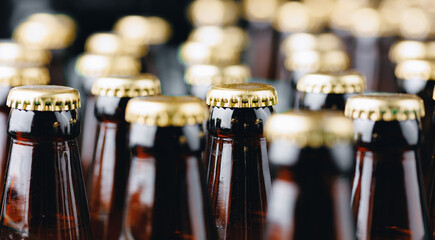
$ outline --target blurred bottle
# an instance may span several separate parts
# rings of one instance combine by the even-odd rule
[[[278,101],[276,91],[271,85],[251,83],[240,84],[216,85],[209,90],[206,100],[210,108],[210,118],[207,124],[208,136],[207,148],[204,156],[207,167],[208,188],[218,232],[219,239],[264,239],[264,224],[266,219],[267,203],[267,197],[270,191],[271,180],[267,155],[266,141],[263,135],[263,127],[270,115],[274,113],[274,106]]]
[[[429,227],[421,173],[421,164],[420,147],[422,138],[420,117],[424,116],[424,108],[422,99],[414,95],[408,94],[375,94],[373,95],[359,95],[349,98],[346,105],[345,115],[353,119],[357,150],[356,165],[352,190],[352,204],[353,214],[356,225],[357,239],[432,239]]]
[[[177,97],[155,96],[154,97],[134,98],[127,103],[126,120],[131,124],[129,142],[132,155],[132,159],[123,226],[121,239],[150,240],[170,240],[174,239],[205,240],[216,240],[216,231],[210,209],[205,187],[205,178],[200,154],[204,146],[204,134],[202,130],[202,124],[207,116],[206,106],[200,99],[192,97]]]
[[[125,120],[125,112],[127,103],[132,97],[139,96],[155,95],[160,93],[160,82],[154,75],[148,74],[143,74],[134,78],[101,78],[96,80],[93,85],[92,90],[93,94],[97,97],[95,108],[95,113],[98,120],[97,138],[93,161],[89,170],[89,176],[87,188],[93,238],[102,240],[107,239],[119,239],[120,235],[124,204],[129,170],[130,170],[130,152],[128,146],[128,135],[129,125]]]
[[[35,49],[49,50],[53,56],[49,66],[51,78],[51,84],[58,85],[67,85],[64,68],[65,62],[68,55],[67,49],[74,41],[76,33],[76,26],[74,20],[69,16],[61,14],[38,13],[31,15],[24,21],[18,25],[14,31],[13,39],[22,44],[30,48]]]
[[[432,122],[435,104],[434,105],[433,95],[435,87],[435,65],[432,61],[418,60],[407,60],[399,63],[394,71],[396,75],[400,92],[405,93],[415,94],[422,98],[424,102],[425,116],[421,118],[423,138],[422,153],[422,160],[421,164],[426,193],[430,190],[429,186],[434,175],[433,171],[435,166],[433,163],[432,155],[434,150],[433,146],[434,142],[433,140],[435,132],[432,126]]]
[[[9,118],[8,132],[11,138],[11,145],[8,157],[8,165],[6,173],[6,180],[2,202],[0,239],[57,239],[62,240],[91,239],[90,222],[85,190],[76,139],[81,131],[77,111],[80,106],[80,95],[74,88],[55,86],[38,86],[26,86],[13,88],[9,93],[7,104],[12,108]]]
[[[86,180],[87,178],[88,172],[94,153],[96,141],[97,126],[98,126],[97,120],[94,114],[95,106],[95,101],[94,97],[91,93],[91,89],[95,79],[102,77],[115,76],[134,76],[139,74],[140,70],[140,64],[138,60],[134,58],[126,56],[121,56],[117,57],[100,55],[88,54],[86,53],[79,56],[76,63],[76,69],[80,88],[83,89],[83,93],[82,97],[84,106],[82,110],[83,119],[82,124],[83,133],[80,139],[80,148],[83,171]]]
[[[424,42],[419,41],[401,40],[403,41],[398,41],[391,46],[389,53],[389,58],[393,65],[394,69],[396,68],[398,63],[408,60],[412,60],[427,59],[429,51],[429,50]]]
[[[298,81],[296,99],[294,109],[318,110],[335,110],[344,111],[346,102],[348,98],[356,94],[362,93],[365,88],[365,80],[364,76],[357,72],[353,71],[346,71],[348,72],[332,73],[331,74],[325,73],[314,73],[305,75]]]
[[[187,68],[185,76],[185,81],[189,84],[190,88],[190,94],[203,100],[205,100],[208,91],[211,86],[218,84],[245,83],[249,80],[251,76],[251,72],[248,66],[244,65],[232,65],[224,67],[220,67],[215,65],[195,65]]]
[[[269,154],[274,178],[267,219],[267,234],[265,239],[276,240],[305,239],[354,239],[355,237],[350,206],[350,194],[349,177],[353,166],[354,150],[352,142],[353,134],[352,122],[344,117],[342,113],[320,112],[289,112],[273,116],[267,123],[265,129],[265,135],[269,143]]]

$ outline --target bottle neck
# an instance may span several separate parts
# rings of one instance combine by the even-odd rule
[[[207,128],[210,135],[217,137],[240,138],[259,137],[263,137],[263,129],[270,115],[274,113],[274,108],[270,105],[269,107],[249,108],[232,108],[212,107],[210,111],[210,118],[207,123]]]
[[[209,88],[213,85],[190,85],[190,95],[197,97],[203,100],[206,100],[206,98]]]
[[[33,139],[55,141],[71,140],[77,138],[80,133],[80,122],[78,118],[77,110],[48,112],[50,111],[32,111],[12,109],[9,116],[9,121],[8,132],[13,138],[26,139]]]
[[[340,110],[344,111],[345,106],[346,102],[349,97],[355,94],[336,94],[314,93],[298,92],[297,95],[296,105],[295,107],[300,109],[315,110]]]
[[[95,103],[95,115],[97,119],[101,122],[114,122],[118,123],[127,124],[125,120],[125,114],[127,103],[131,98],[125,97],[124,98],[104,96],[98,96]]]

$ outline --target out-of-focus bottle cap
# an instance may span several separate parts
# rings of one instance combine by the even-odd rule
[[[0,85],[9,86],[13,87],[27,85],[47,85],[50,81],[50,75],[48,69],[44,67],[18,67],[5,65],[0,67]]]
[[[165,20],[159,17],[147,17],[134,15],[130,15],[121,18],[115,23],[114,27],[114,31],[116,32],[129,43],[135,45],[155,45],[162,44],[168,41],[170,37],[172,32],[170,24]]]
[[[328,147],[343,143],[347,144],[352,143],[354,134],[352,121],[344,116],[341,112],[319,111],[303,111],[299,112],[288,112],[272,116],[266,123],[264,132],[266,138],[269,142],[278,141],[285,141],[296,145],[301,148],[309,147],[313,148]]]
[[[418,59],[422,59],[426,57],[426,48],[425,43],[417,41],[413,41],[405,40],[404,41],[400,41],[394,44],[390,49],[389,56],[391,61],[395,63],[398,63],[405,60]]]
[[[316,51],[310,50],[305,51],[297,51],[291,54],[286,58],[285,63],[285,67],[290,71],[313,72],[337,72],[347,70],[350,64],[350,60],[348,55],[345,51],[341,50],[334,50],[323,52]]]
[[[109,56],[90,54],[85,53],[79,56],[76,62],[76,69],[79,74],[83,76],[92,77],[119,76],[134,76],[140,73],[141,67],[139,60],[135,58],[127,56]]]
[[[241,51],[232,46],[219,45],[219,46],[212,47],[200,42],[186,42],[180,46],[179,53],[179,57],[183,64],[188,65],[204,64],[209,65],[218,65],[222,66],[239,64],[241,56]]]
[[[85,51],[88,53],[100,55],[119,56],[131,56],[137,58],[145,56],[148,50],[147,45],[131,44],[123,39],[118,35],[114,33],[95,33],[89,36],[85,44]]]
[[[14,31],[13,38],[18,42],[32,48],[52,50],[61,49],[65,48],[71,45],[75,38],[76,32],[76,28],[74,20],[68,16],[60,14],[39,13],[29,16],[29,18],[20,24]]]
[[[246,83],[251,76],[250,68],[246,65],[234,65],[223,67],[212,65],[195,65],[187,68],[186,72],[185,77],[186,82],[191,85],[210,85],[221,84],[240,83]]]
[[[300,33],[295,33],[285,38],[281,45],[281,49],[284,55],[288,56],[293,52],[305,50],[315,50],[323,52],[333,50],[340,50],[344,49],[344,44],[340,38],[334,34],[330,33],[325,33],[314,35],[316,34]]]
[[[245,31],[239,27],[233,26],[224,27],[206,26],[202,26],[204,27],[199,27],[195,29],[191,32],[189,36],[188,41],[193,42],[200,42],[212,47],[221,46],[230,46],[240,51],[247,47],[249,40],[249,38]]]
[[[244,1],[243,2],[243,10],[245,18],[249,21],[253,22],[268,23],[272,22],[274,16],[278,8],[281,4],[285,2],[284,0],[246,0]]]
[[[345,116],[355,119],[362,119],[374,121],[401,121],[419,119],[425,116],[424,104],[422,99],[416,95],[408,94],[399,94],[384,93],[380,94],[357,95],[349,98],[346,103],[345,112]]]
[[[365,77],[361,74],[357,72],[353,71],[346,71],[348,72],[334,73],[314,73],[308,74],[304,76],[298,81],[297,86],[297,90],[301,92],[315,93],[334,94],[357,93],[362,93],[365,88],[366,82]]]
[[[207,107],[206,107],[205,103],[198,98],[187,96],[180,97],[164,96],[151,96],[147,97],[133,98],[128,102],[126,110],[126,121],[132,123],[145,124],[150,126],[167,127],[171,126],[178,127],[189,125],[202,124],[208,117]]]
[[[338,0],[333,8],[331,15],[330,22],[331,27],[338,30],[345,31],[350,31],[352,24],[352,18],[353,14],[349,14],[356,12],[356,11],[364,6],[363,1],[356,1]]]
[[[28,48],[21,44],[13,42],[0,42],[0,64],[4,65],[23,66],[41,66],[48,65],[51,60],[51,56],[50,52],[45,50]]]
[[[197,26],[211,25],[216,26],[225,26],[232,25],[236,23],[239,17],[239,7],[237,3],[231,0],[202,0],[200,1],[193,1],[189,7],[188,14],[189,12],[189,18],[194,25]]]
[[[400,27],[400,33],[404,38],[411,39],[424,39],[428,37],[433,34],[433,27],[432,23],[433,19],[431,19],[430,15],[423,9],[416,7],[410,7],[406,9],[401,15],[401,19],[399,29]]]
[[[76,109],[80,108],[81,105],[79,92],[73,88],[63,86],[45,85],[33,85],[27,86],[16,87],[10,90],[7,100],[7,106],[16,109],[32,111],[67,111]]]
[[[421,80],[426,81],[431,80],[435,80],[434,76],[435,72],[435,66],[433,62],[425,60],[408,60],[400,62],[396,67],[395,72],[396,77],[403,80]]]
[[[155,76],[151,74],[143,74],[133,77],[111,77],[99,78],[94,81],[91,91],[93,95],[99,96],[122,97],[139,97],[146,96],[157,95],[161,93],[161,89],[160,80]]]
[[[390,36],[395,34],[394,27],[389,24],[388,21],[385,21],[384,16],[380,12],[375,9],[371,8],[359,8],[356,12],[352,14],[351,25],[351,30],[354,35],[358,37],[367,38],[381,37]]]
[[[326,23],[316,18],[304,4],[299,2],[287,2],[279,7],[275,16],[273,24],[276,29],[281,32],[289,32],[293,33],[300,32],[319,32],[324,27]]]
[[[242,83],[240,84],[223,84],[215,85],[211,87],[207,94],[206,101],[207,104],[214,107],[244,108],[254,108],[261,107],[272,106],[278,103],[278,98],[277,93],[274,87],[270,85],[257,83]]]

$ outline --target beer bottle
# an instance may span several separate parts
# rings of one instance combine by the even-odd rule
[[[348,99],[345,111],[345,115],[353,119],[354,125],[354,133],[357,150],[351,200],[356,230],[357,239],[431,239],[432,237],[429,229],[426,205],[423,192],[423,185],[421,177],[420,160],[421,129],[420,118],[424,116],[424,108],[422,99],[414,95],[408,94],[374,94],[372,95],[357,95]]]
[[[89,214],[76,139],[80,132],[80,123],[78,117],[77,110],[80,106],[80,95],[75,89],[67,87],[34,85],[13,88],[8,95],[7,105],[12,108],[10,113],[8,130],[11,143],[7,161],[8,161],[0,217],[1,224],[0,231],[0,239],[55,239],[62,240],[91,239]]]
[[[97,120],[94,115],[95,103],[94,97],[91,93],[92,85],[96,79],[100,77],[117,76],[133,76],[139,74],[140,70],[140,64],[138,60],[132,57],[126,56],[109,56],[90,54],[85,53],[79,56],[76,63],[76,69],[79,74],[79,79],[76,80],[80,82],[80,88],[83,89],[83,102],[84,106],[82,110],[84,116],[82,125],[83,131],[80,141],[83,172],[86,180],[89,167],[91,163],[95,148],[96,138]]]
[[[208,93],[206,101],[210,108],[210,118],[207,124],[208,136],[207,149],[204,156],[207,167],[208,188],[213,212],[218,231],[219,239],[264,239],[264,226],[267,208],[267,197],[270,191],[271,180],[265,139],[263,135],[263,127],[269,117],[274,111],[274,106],[278,101],[275,89],[270,85],[254,83],[246,83],[244,84],[226,84],[212,86]]]
[[[98,122],[96,145],[94,153],[93,161],[89,170],[89,176],[87,188],[93,238],[102,240],[107,239],[119,239],[129,170],[130,170],[130,152],[128,146],[128,135],[129,125],[125,120],[125,111],[128,100],[136,96],[142,96],[160,94],[160,82],[154,75],[148,74],[143,74],[134,78],[119,77],[101,78],[96,80],[93,85],[92,92],[97,98],[96,100],[95,111]]]
[[[344,111],[346,102],[349,97],[358,93],[362,93],[365,88],[365,78],[360,73],[353,71],[346,71],[348,72],[332,73],[314,73],[305,75],[298,81],[296,99],[294,109],[320,110],[322,109],[329,110],[339,110]]]
[[[353,167],[354,150],[352,142],[353,134],[352,122],[338,112],[303,112],[289,112],[273,116],[266,124],[265,135],[269,143],[269,156],[273,176],[272,191],[268,208],[266,239],[275,240],[306,239],[355,239],[350,206],[350,194],[349,177]]]
[[[390,49],[389,54],[389,58],[391,62],[392,62],[394,67],[396,67],[398,63],[408,60],[411,60],[426,59],[427,55],[427,48],[425,43],[423,42],[417,41],[404,40],[394,43]]]
[[[215,65],[195,65],[187,68],[185,76],[185,81],[189,84],[190,88],[190,94],[199,98],[205,101],[208,90],[211,86],[217,84],[243,83],[247,82],[251,75],[250,69],[245,65],[232,65],[224,67],[220,67]]]
[[[3,65],[23,68],[34,67],[47,67],[50,62],[52,57],[49,51],[38,49],[29,48],[22,44],[7,40],[8,41],[0,41],[0,65]]]
[[[423,135],[422,144],[422,163],[421,161],[423,177],[425,185],[425,190],[428,191],[430,183],[432,180],[434,164],[432,158],[434,129],[431,127],[435,104],[434,105],[433,94],[435,87],[435,77],[433,74],[435,71],[435,65],[433,62],[424,60],[406,60],[398,64],[395,70],[396,77],[400,92],[405,93],[415,94],[423,99],[425,111],[425,116],[421,118]]]
[[[76,31],[76,26],[74,20],[69,16],[61,14],[38,13],[30,15],[27,19],[17,26],[13,34],[13,39],[22,44],[30,48],[47,50],[51,52],[52,56],[49,67],[51,78],[51,84],[58,85],[66,85],[66,80],[64,74],[65,61],[68,55],[67,48],[72,44],[75,39]]]
[[[206,106],[200,99],[192,97],[181,97],[154,96],[150,97],[136,98],[129,101],[126,112],[126,121],[131,124],[130,129],[129,143],[132,155],[132,159],[121,239],[150,240],[170,240],[174,239],[205,240],[216,240],[216,232],[205,189],[205,178],[202,163],[200,156],[204,143],[202,125],[207,116]]]

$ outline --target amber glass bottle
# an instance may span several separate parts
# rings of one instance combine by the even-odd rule
[[[129,101],[126,112],[126,120],[131,124],[130,129],[129,143],[132,155],[132,159],[121,239],[150,240],[170,240],[174,239],[195,240],[216,240],[216,231],[205,188],[205,177],[200,156],[204,146],[204,134],[201,126],[207,115],[206,106],[200,99],[192,97],[178,97],[152,96],[154,97],[135,98]]]
[[[61,86],[36,86],[13,87],[8,96],[7,105],[11,107],[8,130],[11,140],[10,150],[7,158],[8,164],[0,217],[1,224],[0,233],[0,239],[53,239],[64,240],[91,239],[90,222],[85,190],[76,139],[81,131],[77,111],[80,106],[80,95],[75,89]]]
[[[81,156],[83,171],[86,180],[87,179],[88,171],[90,165],[93,157],[96,143],[97,120],[94,114],[95,104],[95,99],[91,91],[94,80],[101,77],[116,76],[133,76],[139,74],[140,70],[140,65],[139,61],[132,57],[124,56],[117,57],[101,55],[89,54],[86,53],[79,56],[76,63],[76,69],[79,74],[79,78],[76,80],[80,82],[78,85],[83,94],[83,104],[84,106],[82,110],[83,116],[82,126],[83,132],[81,136],[80,143]]]
[[[208,136],[207,148],[204,156],[207,167],[208,188],[213,212],[218,230],[219,239],[263,239],[265,218],[267,209],[267,197],[270,191],[271,180],[265,139],[263,135],[263,127],[269,117],[274,111],[273,105],[278,101],[275,89],[271,85],[251,83],[240,84],[216,85],[209,90],[207,97],[207,103],[210,107],[210,118],[207,124]]]
[[[431,127],[435,104],[434,105],[433,94],[435,87],[435,64],[432,62],[424,60],[406,60],[398,64],[395,71],[400,92],[406,93],[415,94],[422,98],[424,102],[425,112],[425,116],[421,118],[423,136],[422,143],[423,141],[422,152],[422,162],[423,178],[425,185],[425,190],[428,191],[430,183],[434,175],[433,173],[435,165],[434,166],[432,157],[433,151],[433,143],[434,129]]]
[[[314,73],[303,76],[297,83],[297,90],[294,109],[321,110],[339,110],[344,111],[346,102],[349,97],[359,93],[362,93],[365,88],[365,77],[358,73],[353,71],[347,71],[349,72],[331,73]]]
[[[273,116],[267,123],[265,129],[265,135],[269,143],[269,156],[273,177],[272,191],[268,208],[266,239],[275,240],[310,239],[322,239],[326,240],[351,239],[355,238],[350,205],[350,194],[349,177],[353,168],[354,148],[352,143],[353,135],[352,121],[344,117],[342,113],[336,112],[303,112],[289,112]]]
[[[98,121],[97,138],[94,156],[89,172],[87,187],[88,198],[92,229],[93,239],[114,239],[118,240],[120,236],[121,227],[128,176],[130,168],[130,151],[128,147],[128,137],[129,125],[125,120],[125,112],[127,103],[131,97],[153,95],[160,94],[160,82],[154,75],[148,74],[143,74],[134,78],[100,78],[95,81],[92,88],[92,92],[97,98],[95,108],[96,117]]]
[[[195,65],[187,68],[186,72],[185,77],[186,82],[190,85],[190,94],[203,100],[205,100],[208,91],[211,86],[217,84],[244,83],[246,83],[251,76],[251,72],[249,68],[245,65],[232,65],[224,67],[220,67],[215,65]]]
[[[354,123],[354,130],[357,150],[356,159],[356,165],[352,189],[352,203],[353,215],[356,225],[357,239],[431,239],[432,235],[429,228],[426,204],[424,197],[420,165],[421,126],[420,117],[424,116],[424,108],[422,99],[414,95],[408,94],[375,94],[373,95],[357,95],[348,99],[345,111],[345,115],[352,118]]]

